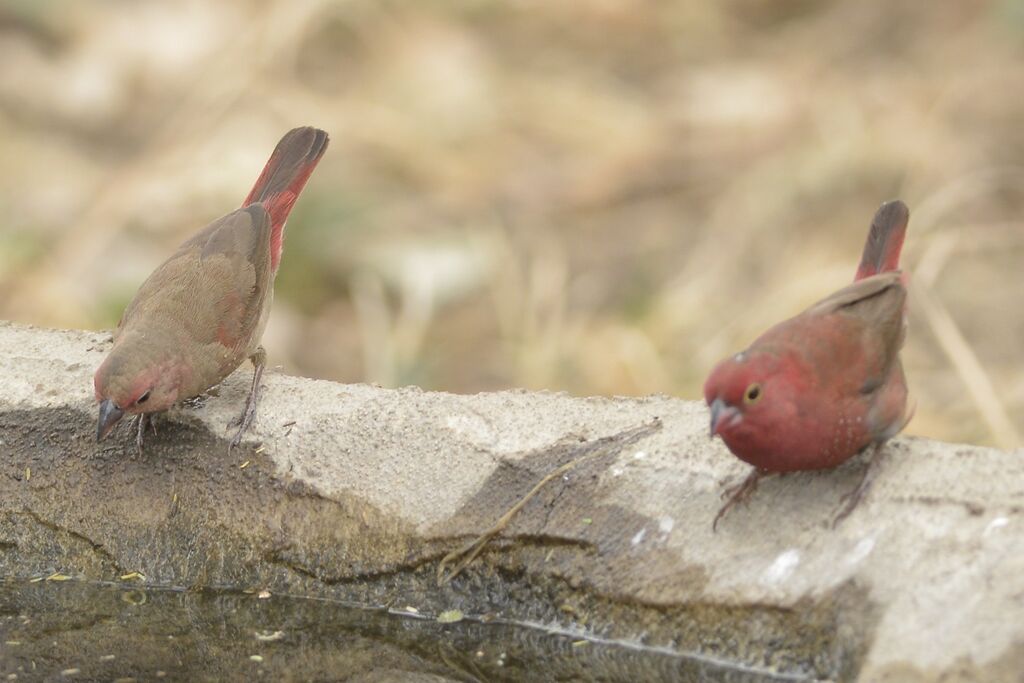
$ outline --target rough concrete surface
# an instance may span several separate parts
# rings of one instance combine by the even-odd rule
[[[255,427],[237,451],[226,451],[227,425],[243,406],[251,371],[245,365],[200,407],[175,409],[162,419],[139,456],[127,426],[95,444],[92,374],[109,345],[108,335],[48,330],[0,323],[0,447],[0,572],[25,578],[53,573],[105,581],[138,571],[154,586],[265,588],[292,594],[414,607],[427,614],[455,607],[469,615],[535,624],[642,647],[693,655],[698,663],[734,662],[745,671],[796,679],[884,681],[1024,681],[1024,449],[1010,452],[903,437],[889,443],[875,487],[836,530],[829,527],[841,495],[854,487],[866,463],[859,458],[832,472],[789,475],[765,480],[751,502],[732,511],[714,534],[710,528],[724,485],[745,475],[748,468],[707,437],[707,414],[702,404],[665,397],[595,398],[517,391],[467,396],[351,385],[269,374]],[[548,472],[584,454],[589,457],[541,489],[466,572],[442,588],[435,581],[438,559],[484,531]]]

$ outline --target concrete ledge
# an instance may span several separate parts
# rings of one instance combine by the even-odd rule
[[[270,374],[255,429],[239,450],[226,452],[227,423],[242,409],[249,368],[237,372],[201,407],[169,412],[139,458],[127,428],[96,445],[91,376],[109,345],[107,335],[39,329],[0,323],[0,447],[0,572],[11,578],[54,573],[107,582],[138,571],[150,585],[260,587],[276,592],[414,607],[427,614],[455,608],[480,617],[532,623],[692,656],[693,668],[737,665],[737,676],[876,681],[1022,681],[1024,654],[1024,449],[1012,453],[901,437],[891,444],[873,491],[837,530],[828,527],[840,496],[854,486],[864,463],[858,459],[833,472],[790,475],[765,482],[751,503],[731,513],[714,535],[710,527],[725,480],[744,475],[747,468],[707,438],[704,406],[665,397],[604,399],[516,391],[468,396],[339,384]],[[551,470],[586,453],[594,454],[540,491],[465,574],[440,589],[434,581],[439,558],[483,531]]]

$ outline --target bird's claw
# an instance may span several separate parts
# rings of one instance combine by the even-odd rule
[[[852,504],[843,505],[830,524],[830,529],[835,529],[853,510],[856,506],[859,500],[859,496]],[[844,496],[843,499],[848,498],[848,496]]]
[[[237,426],[237,430],[229,443],[228,449],[229,453],[235,448],[239,446],[244,434],[252,424],[255,418],[259,392],[258,385],[254,385],[253,389],[248,396],[244,410],[240,415],[232,419],[229,424],[229,428]]]
[[[744,487],[748,485],[747,478],[742,481],[727,487],[720,494],[720,500],[725,500],[737,495]],[[744,497],[749,496],[749,491],[742,494]]]
[[[717,531],[717,526],[719,522],[729,510],[739,504],[747,501],[756,489],[760,480],[769,474],[761,469],[754,469],[746,478],[739,483],[725,489],[721,495],[722,500],[728,498],[724,505],[720,508],[713,521],[712,528],[713,533]]]
[[[229,427],[238,427],[228,446],[229,452],[240,445],[243,436],[254,420],[256,411],[256,401],[250,397],[242,414],[235,418],[229,423]]]
[[[841,496],[839,500],[840,505],[838,511],[832,521],[830,527],[834,529],[847,517],[852,513],[859,503],[869,486],[870,482],[866,475],[855,489]]]
[[[206,392],[182,401],[183,406],[189,409],[198,409],[204,406],[209,399],[211,394]]]

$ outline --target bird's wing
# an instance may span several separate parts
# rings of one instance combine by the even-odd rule
[[[174,320],[180,323],[187,339],[203,344],[217,342],[230,349],[245,348],[257,327],[270,284],[270,218],[262,205],[252,205],[233,212],[213,222],[187,241],[144,282],[122,318],[122,327],[142,319]]]
[[[883,384],[894,364],[898,362],[898,353],[903,343],[906,329],[905,310],[907,292],[900,271],[891,271],[862,279],[834,293],[811,307],[805,314],[806,318],[831,317],[836,321],[830,327],[836,334],[854,342],[840,345],[864,364],[862,369],[864,376],[860,389],[861,393],[870,393]],[[834,358],[835,365],[841,366],[848,362],[842,358]]]
[[[872,310],[881,309],[877,312],[893,316],[901,316],[906,294],[905,288],[902,283],[902,273],[898,271],[890,271],[861,279],[837,291],[813,305],[807,312],[814,314],[830,313],[845,309],[849,312],[866,308]]]

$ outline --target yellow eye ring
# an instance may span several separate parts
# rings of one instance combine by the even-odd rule
[[[748,405],[756,403],[761,397],[763,393],[760,383],[752,383],[745,389],[743,400]]]

